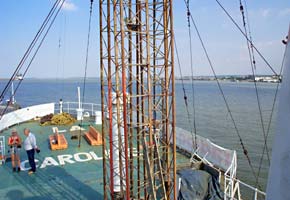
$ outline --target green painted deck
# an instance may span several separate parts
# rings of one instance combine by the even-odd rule
[[[38,164],[37,173],[30,175],[28,175],[27,171],[21,171],[20,173],[12,172],[11,162],[8,160],[4,165],[0,166],[0,199],[18,200],[19,199],[39,199],[43,200],[50,199],[103,199],[103,188],[102,153],[102,146],[92,146],[88,145],[84,138],[81,139],[81,148],[78,147],[78,140],[71,140],[72,135],[69,131],[71,126],[58,126],[60,130],[66,129],[68,131],[64,134],[68,142],[69,147],[65,150],[51,151],[49,147],[48,137],[52,132],[52,126],[39,126],[37,122],[29,122],[14,127],[18,130],[20,136],[24,141],[23,128],[27,127],[31,129],[31,132],[35,134],[37,140],[37,144],[41,150],[40,154],[36,154],[34,158],[38,160],[37,166]],[[27,160],[27,156],[25,151],[22,147],[20,157],[21,161]],[[10,129],[3,132],[1,135],[5,135],[7,140],[10,133]],[[66,162],[62,163],[63,158],[70,158],[70,163]],[[24,167],[28,168],[30,164],[26,163]],[[8,154],[8,145],[6,148],[6,154]]]
[[[72,126],[58,126],[59,131],[64,130],[68,130],[64,134],[68,143],[68,149],[64,150],[50,151],[48,136],[52,134],[52,126],[40,126],[38,122],[27,122],[10,128],[0,134],[5,136],[7,141],[12,128],[16,128],[23,141],[25,138],[23,131],[24,128],[30,128],[31,132],[35,134],[37,140],[37,144],[41,150],[40,154],[35,154],[35,159],[37,159],[37,173],[28,176],[28,171],[12,172],[12,168],[11,161],[8,160],[4,165],[0,165],[0,199],[16,200],[23,199],[30,199],[34,200],[39,199],[43,200],[68,199],[103,199],[103,175],[102,152],[102,146],[90,146],[82,136],[81,141],[81,146],[78,148],[78,139],[72,140],[71,137],[73,135],[69,130]],[[188,164],[189,158],[178,153],[178,165]],[[22,147],[20,157],[22,163],[28,159],[25,151]],[[84,127],[87,131],[89,125],[94,122],[86,122]],[[23,168],[29,169],[29,165],[27,161]],[[93,125],[99,132],[102,127]],[[6,155],[10,155],[7,152],[9,148],[6,146]],[[73,125],[79,125],[77,123]]]

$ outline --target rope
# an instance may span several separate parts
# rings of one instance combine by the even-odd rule
[[[252,47],[258,54],[261,58],[274,74],[275,75],[277,76],[278,75],[271,65],[269,63],[256,47],[243,31],[237,23],[233,18],[222,5],[218,0],[215,0],[217,3],[229,18],[232,22],[237,28],[245,38],[251,45]]]
[[[57,62],[56,77],[56,83],[57,83],[59,88],[60,88],[59,85],[61,84],[59,84],[61,80],[60,81],[59,75],[60,71],[59,73],[60,69],[60,59],[61,55],[60,57],[61,53],[61,35],[60,35],[58,40],[57,51]],[[62,92],[61,99],[63,99],[63,94]]]
[[[60,20],[59,25],[59,38],[58,42],[57,59],[57,64],[56,81],[59,85],[59,89],[61,92],[61,98],[63,101],[64,97],[64,79],[65,63],[65,59],[66,43],[65,45],[66,39],[66,17],[64,13],[62,13],[62,20]]]
[[[260,117],[260,121],[262,129],[263,136],[265,148],[266,148],[268,163],[270,166],[270,159],[268,147],[266,137],[264,121],[262,111],[259,95],[256,79],[255,80],[256,73],[255,75],[256,64],[253,47],[253,46],[249,44],[251,43],[247,41],[247,45],[250,62],[251,66],[252,73],[254,80],[253,84],[254,82],[255,91],[258,107]],[[245,35],[250,37],[249,38],[252,44],[252,37],[250,31],[250,27],[249,20],[248,16],[247,19],[245,16],[244,9],[242,3],[242,1],[240,0],[240,9],[242,16],[243,23]],[[248,22],[246,23],[246,18],[247,20]],[[248,30],[247,28],[248,25]],[[245,25],[247,24],[247,26]],[[257,178],[259,178],[258,176]],[[257,179],[256,181],[258,181]]]
[[[66,50],[66,43],[67,39],[66,41],[67,29],[67,18],[65,14],[64,15],[64,20],[63,24],[64,23],[63,37],[62,52],[62,56],[63,54],[62,59],[63,57],[62,61],[62,65],[61,67],[62,73],[61,71],[62,83],[62,100],[64,96],[64,90],[65,86],[63,85],[65,85],[64,81],[65,71],[65,66]]]
[[[61,0],[57,0],[49,12],[41,26],[38,31],[34,38],[30,44],[24,55],[20,61],[17,67],[14,72],[10,78],[8,82],[1,93],[0,97],[0,101],[2,101],[12,83],[12,82],[23,66],[23,65],[34,47],[38,40],[45,28],[47,24],[50,20],[54,13],[56,9],[59,5]],[[2,113],[0,117],[1,117],[3,113]]]
[[[193,24],[199,40],[201,44],[206,57],[211,69],[216,81],[220,92],[225,103],[226,108],[229,114],[231,119],[234,126],[234,128],[239,139],[241,147],[242,147],[243,151],[244,154],[247,159],[249,165],[253,175],[254,175],[255,179],[257,177],[255,172],[247,150],[244,144],[238,129],[232,113],[231,111],[228,103],[219,81],[218,79],[212,63],[206,48],[200,34],[196,24],[194,20],[192,15],[190,15],[191,20]],[[185,0],[184,0],[185,4],[186,4]]]
[[[46,31],[44,35],[34,53],[32,57],[23,74],[23,78],[24,78],[30,67],[39,50],[43,43],[47,35],[55,20],[59,12],[63,5],[64,1],[63,0],[60,6],[59,5],[59,3],[55,8],[59,7],[58,8],[58,9],[56,13],[50,23],[49,26]],[[29,55],[30,54],[26,54],[22,59],[20,63],[22,63],[20,68],[21,69],[25,61]],[[15,95],[19,87],[24,79],[21,79],[17,85],[15,89],[14,94]],[[9,105],[7,104],[5,108],[0,115],[0,120],[4,114],[7,110]],[[31,48],[26,52],[31,52],[33,47],[34,47],[40,36],[41,35],[37,36],[37,39],[32,46],[34,46]],[[16,75],[12,75],[11,79],[13,80],[15,76]],[[45,24],[45,26],[48,24],[48,20]],[[44,27],[41,32],[42,33],[45,28],[45,27]],[[54,10],[52,13],[53,13],[56,11]],[[52,16],[49,17],[49,18],[50,19]],[[17,74],[19,72],[16,72],[16,73]],[[10,99],[12,98],[11,96]],[[24,58],[25,56],[25,60]],[[16,71],[18,70],[14,70]],[[7,84],[8,86],[8,83]]]
[[[190,15],[189,4],[189,0],[187,0],[186,4],[187,6],[187,16],[188,30],[190,46],[190,56],[191,74],[191,85],[192,89],[193,113],[193,119],[194,137],[194,147],[195,151],[197,149],[197,145],[196,141],[197,137],[196,118],[195,100],[195,90],[193,76],[193,59],[192,54],[193,56],[192,47],[192,39],[191,32],[190,19]]]
[[[83,82],[83,86],[82,99],[82,104],[81,108],[83,109],[83,107],[85,99],[86,82],[87,76],[88,59],[89,50],[90,42],[91,23],[92,13],[93,0],[90,0],[90,6],[89,21],[88,30],[87,41],[86,50],[85,67]],[[79,142],[78,147],[80,147],[81,141],[81,130],[80,128],[79,137]],[[83,116],[81,119],[81,128],[83,125]]]
[[[190,116],[189,108],[187,98],[184,82],[181,68],[180,60],[177,46],[175,37],[174,39],[174,42],[176,55],[179,69],[179,71],[181,78],[183,93],[184,97],[184,101],[186,108],[188,122],[190,126],[192,138],[196,137],[195,136],[193,133],[193,129]],[[196,141],[193,141],[193,147],[197,146],[196,145]]]
[[[280,83],[278,82],[276,86],[274,98],[271,110],[270,117],[267,129],[266,137],[266,141],[267,139],[269,134],[272,121],[273,117],[273,115],[276,103],[277,100],[279,87]],[[259,177],[262,165],[263,159],[265,152],[266,147],[264,144],[263,148],[262,155],[260,159],[258,171],[258,177]],[[280,77],[282,73],[285,60],[287,51],[287,45],[286,48],[284,52],[282,63],[280,68],[279,77]],[[256,186],[258,183],[259,182],[256,182]]]

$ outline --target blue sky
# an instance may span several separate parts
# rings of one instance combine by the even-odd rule
[[[88,24],[89,0],[67,0],[65,5],[31,67],[26,77],[54,78],[73,77],[83,76],[84,70],[86,41]],[[196,21],[215,68],[217,74],[251,74],[245,39],[241,35],[225,15],[214,0],[192,0],[190,4],[192,15]],[[10,76],[17,65],[51,7],[54,0],[1,0],[0,9],[0,78]],[[275,69],[279,71],[285,46],[280,42],[287,35],[290,18],[290,5],[289,0],[266,1],[259,0],[255,1],[247,1],[248,11],[253,39],[255,44]],[[181,61],[183,75],[190,75],[189,41],[185,6],[183,0],[174,0],[174,16],[175,34]],[[88,70],[88,76],[94,77],[99,75],[98,12],[98,1],[95,1],[92,22],[92,34]],[[194,75],[212,75],[211,71],[193,29],[192,28],[193,44]],[[241,19],[238,0],[219,0],[240,25]],[[271,74],[271,72],[257,55],[257,73],[264,74]],[[179,75],[177,65],[176,66],[176,75]],[[61,39],[61,48],[57,47]]]

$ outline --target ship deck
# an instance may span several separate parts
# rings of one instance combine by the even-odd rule
[[[30,121],[12,127],[2,132],[0,135],[4,135],[7,141],[12,128],[16,128],[23,141],[25,138],[23,131],[24,128],[30,128],[31,132],[35,134],[37,140],[37,144],[42,151],[38,154],[34,154],[37,161],[37,172],[31,175],[28,175],[29,166],[26,153],[22,147],[20,155],[22,168],[22,172],[12,172],[11,160],[8,158],[5,164],[0,165],[0,199],[18,200],[19,199],[39,199],[43,200],[50,199],[103,199],[103,173],[102,150],[102,146],[90,146],[85,139],[81,136],[81,144],[78,148],[79,140],[70,138],[74,135],[78,135],[80,131],[74,132],[70,132],[71,126],[57,126],[59,130],[67,130],[63,133],[68,143],[68,148],[64,150],[60,150],[52,151],[49,146],[48,136],[52,134],[52,126],[40,126],[38,121]],[[178,163],[182,166],[188,162],[188,158],[178,153]],[[93,125],[97,130],[101,131],[101,126],[97,126],[92,122],[88,121],[83,127],[87,130],[89,125]],[[6,144],[6,155],[9,155],[8,148]],[[77,123],[73,125],[79,125]]]
[[[22,147],[20,157],[21,158],[23,171],[19,172],[12,172],[12,168],[10,159],[7,159],[6,163],[0,166],[0,199],[7,199],[11,200],[18,199],[43,199],[103,199],[103,189],[102,150],[102,146],[90,146],[82,136],[80,148],[78,146],[79,142],[78,139],[74,140],[70,139],[72,135],[69,131],[70,126],[58,126],[59,130],[68,130],[64,134],[68,143],[69,147],[64,150],[51,151],[49,145],[48,137],[52,134],[52,126],[40,126],[38,122],[29,122],[14,126],[17,129],[22,139],[25,139],[23,132],[24,127],[30,128],[31,132],[35,134],[37,140],[37,144],[42,151],[34,156],[37,161],[37,173],[30,175],[28,175],[29,164],[23,162],[28,159],[26,153]],[[11,129],[9,129],[0,134],[5,136],[7,141]],[[9,155],[8,150],[8,146],[6,146],[6,155]],[[70,158],[68,162],[62,158]],[[95,126],[96,128],[100,130],[100,126]]]

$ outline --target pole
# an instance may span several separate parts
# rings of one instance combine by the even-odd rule
[[[81,102],[80,91],[80,87],[77,87],[78,95],[78,108],[81,109]]]

